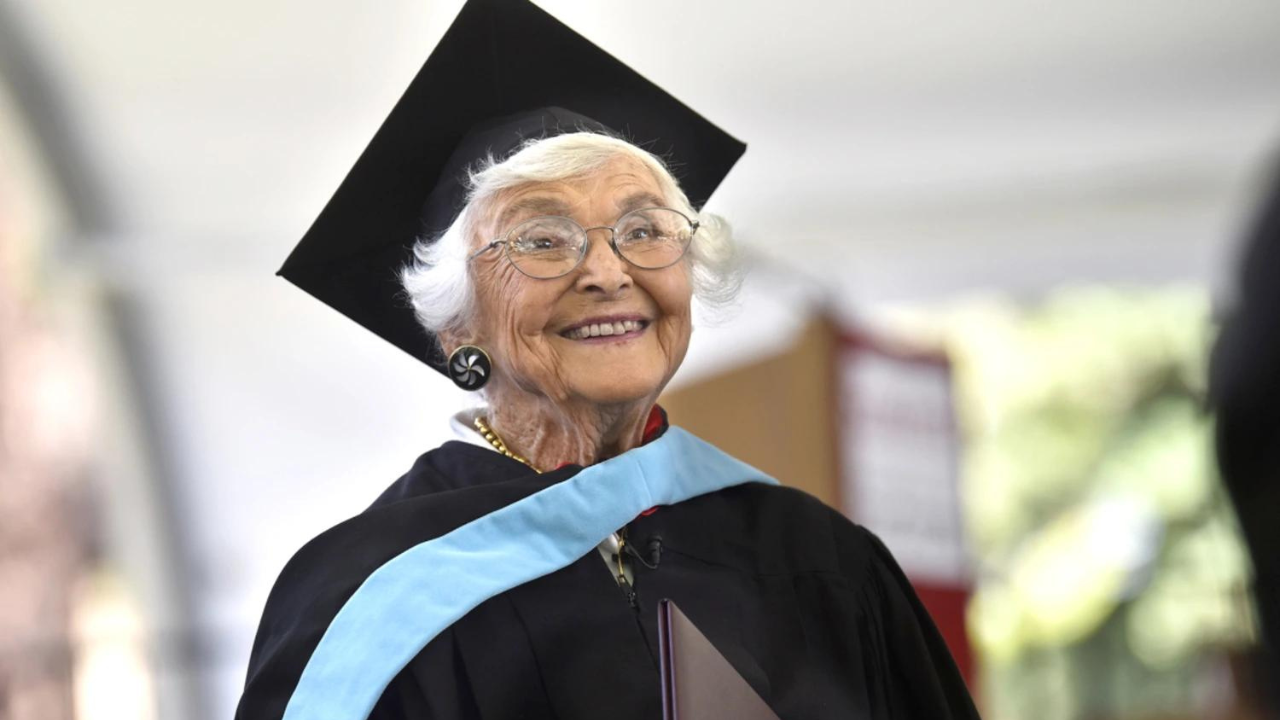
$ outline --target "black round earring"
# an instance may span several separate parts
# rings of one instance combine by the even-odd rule
[[[472,345],[462,345],[452,352],[448,361],[448,372],[449,376],[457,386],[465,390],[474,391],[481,389],[490,379],[492,371],[492,364],[489,356],[482,348]]]

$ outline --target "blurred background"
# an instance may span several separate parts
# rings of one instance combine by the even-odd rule
[[[673,420],[836,506],[886,539],[944,632],[986,718],[1258,718],[1260,683],[1249,659],[1258,637],[1251,564],[1218,474],[1205,399],[1208,355],[1222,310],[1233,306],[1242,240],[1280,136],[1280,3],[1268,0],[920,4],[540,0],[540,5],[749,144],[749,151],[707,207],[734,223],[750,274],[735,312],[701,318],[692,349],[665,402]],[[226,719],[234,713],[258,616],[277,572],[302,542],[360,509],[448,433],[446,417],[471,401],[440,377],[274,275],[461,7],[460,0],[388,0],[376,4],[265,0],[206,3],[0,0],[0,719]]]

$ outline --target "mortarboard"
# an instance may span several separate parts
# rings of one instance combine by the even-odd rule
[[[665,159],[694,206],[699,209],[746,149],[741,143],[527,0],[469,0],[335,193],[277,274],[442,373],[444,363],[433,336],[419,325],[399,283],[399,270],[411,260],[415,240],[443,231],[463,208],[465,170],[488,155],[503,159],[527,139],[586,129],[615,134]]]

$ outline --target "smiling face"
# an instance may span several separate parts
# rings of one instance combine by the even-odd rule
[[[473,262],[478,307],[470,341],[488,349],[496,367],[489,391],[493,398],[514,390],[563,403],[611,404],[655,400],[684,358],[691,332],[691,287],[687,257],[669,267],[652,271],[631,266],[610,249],[608,230],[592,230],[585,258],[571,273],[555,279],[535,279],[522,274],[498,251],[485,253]],[[612,226],[625,212],[642,207],[668,205],[652,172],[637,160],[621,155],[590,175],[570,181],[527,184],[502,193],[492,204],[473,249],[501,236],[520,223],[539,215],[564,215],[586,228]]]

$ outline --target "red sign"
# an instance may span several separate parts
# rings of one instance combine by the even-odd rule
[[[966,680],[972,684],[972,659],[963,614],[971,586],[958,491],[958,437],[952,399],[951,365],[944,354],[906,351],[862,334],[844,334],[836,347],[836,373],[841,510],[880,537],[892,552],[941,631]]]

